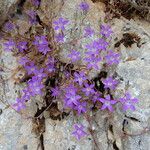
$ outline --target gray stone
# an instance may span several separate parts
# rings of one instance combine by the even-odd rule
[[[17,5],[18,0],[0,0],[0,17],[1,21],[0,22],[0,27],[6,19],[7,19],[8,15],[9,14],[13,12],[14,12],[15,8],[16,3]]]

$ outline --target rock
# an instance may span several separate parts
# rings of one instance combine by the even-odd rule
[[[150,78],[150,55],[149,51],[150,47],[149,40],[150,42],[149,30],[146,23],[144,24],[138,24],[137,25],[138,19],[137,22],[132,20],[133,21],[128,21],[122,22],[124,30],[127,25],[129,29],[128,33],[134,32],[136,34],[141,38],[141,42],[145,43],[143,44],[139,47],[136,46],[138,45],[133,44],[130,48],[126,48],[121,45],[120,49],[123,57],[124,57],[124,59],[118,66],[116,71],[118,74],[123,80],[122,84],[118,87],[118,90],[124,90],[126,90],[125,89],[124,85],[128,85],[129,83],[128,91],[135,97],[139,98],[139,103],[136,108],[136,111],[133,112],[129,111],[125,112],[126,119],[128,123],[124,125],[125,130],[124,131],[132,135],[123,140],[122,139],[123,149],[126,150],[132,150],[136,149],[148,150],[150,147],[149,143],[150,141],[150,135],[149,131],[150,121],[149,123],[150,116],[149,118],[150,110],[149,106],[150,100],[150,86],[149,82]],[[136,59],[132,60],[127,60],[125,59],[129,57],[133,57]],[[122,88],[121,86],[123,86],[123,89]],[[121,20],[120,23],[121,25]]]
[[[78,141],[71,135],[73,131],[73,127],[74,121],[75,118],[71,115],[69,115],[69,117],[61,121],[53,121],[49,119],[46,120],[46,132],[44,134],[44,146],[46,150],[64,150],[68,149],[73,150],[71,149],[83,150],[89,148],[87,149],[92,149],[92,143],[90,135],[82,140],[83,141]],[[86,128],[88,124],[86,121],[84,121],[84,125]],[[81,120],[82,121],[83,123],[83,120]]]
[[[32,150],[36,150],[39,145],[39,141],[34,134],[31,133],[33,126],[31,116],[35,116],[34,115],[37,109],[35,103],[31,100],[27,105],[27,109],[21,114],[18,113],[10,106],[15,103],[16,99],[19,95],[20,92],[23,87],[23,85],[16,84],[12,77],[14,74],[18,66],[18,64],[15,57],[13,56],[11,52],[7,52],[1,49],[1,56],[0,63],[3,67],[3,71],[0,72],[0,110],[1,108],[2,112],[0,115],[0,124],[1,128],[0,133],[0,150],[13,150],[11,149],[20,150],[25,150],[29,149]],[[2,40],[1,43],[3,43]]]
[[[0,3],[0,21],[1,19],[0,23],[0,27],[6,19],[7,19],[8,15],[9,14],[13,12],[14,12],[15,8],[16,3],[17,5],[18,0],[1,0]]]

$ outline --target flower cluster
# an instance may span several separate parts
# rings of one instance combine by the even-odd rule
[[[46,38],[46,36],[36,36],[35,38],[35,42],[34,40],[33,45],[34,45],[38,48],[39,52],[43,53],[44,55],[48,54],[46,53],[50,51],[49,44]]]
[[[60,44],[65,45],[65,34],[66,28],[69,23],[69,21],[63,17],[60,17],[52,22],[54,34],[54,40],[51,42],[50,36],[46,35],[46,33],[42,34],[37,33],[29,40],[20,40],[16,42],[11,38],[3,44],[5,50],[19,53],[19,63],[25,71],[28,78],[26,86],[22,91],[21,97],[17,98],[16,103],[12,106],[16,111],[20,111],[26,108],[26,103],[33,97],[38,95],[43,97],[48,93],[52,100],[59,101],[61,98],[63,105],[63,110],[68,109],[73,110],[76,114],[80,115],[84,115],[91,111],[91,108],[96,108],[97,110],[101,110],[113,112],[116,104],[120,103],[124,111],[129,110],[135,110],[135,104],[139,101],[135,98],[132,98],[129,92],[125,92],[124,96],[121,98],[114,98],[114,93],[119,82],[119,81],[112,76],[102,77],[103,78],[97,77],[98,84],[100,84],[98,88],[97,82],[93,79],[89,79],[89,75],[91,70],[95,70],[100,73],[103,66],[110,67],[119,63],[121,58],[120,54],[110,49],[110,40],[113,32],[110,26],[106,24],[102,24],[99,31],[97,36],[96,32],[89,26],[85,27],[81,38],[88,38],[88,43],[83,46],[84,50],[84,57],[81,56],[81,51],[74,44],[70,43],[69,47],[70,53],[66,55],[70,64],[64,63],[60,60],[58,55],[57,48],[61,49]],[[83,137],[87,135],[82,124],[75,124],[74,126],[75,130],[72,134],[79,140]],[[30,10],[28,13],[30,23],[35,25],[37,21],[36,15],[36,11]],[[89,5],[85,2],[83,2],[78,5],[78,7],[82,12],[87,12],[89,9]],[[12,24],[7,23],[5,26],[6,30],[12,30],[13,28]],[[32,0],[32,5],[39,6],[40,0]],[[83,67],[78,67],[76,62],[83,62]],[[51,46],[54,42],[56,46]]]
[[[54,30],[58,33],[55,34],[55,40],[60,43],[64,42],[65,35],[64,37],[65,26],[70,22],[68,20],[63,18],[64,17],[60,17],[59,19],[58,17],[58,20],[53,21],[53,26]]]

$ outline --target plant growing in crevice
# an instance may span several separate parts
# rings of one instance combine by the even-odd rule
[[[89,114],[93,109],[101,111],[106,110],[113,112],[115,109],[115,105],[119,103],[122,105],[124,110],[129,110],[127,109],[135,110],[135,105],[139,100],[132,98],[130,94],[126,92],[124,97],[119,99],[114,99],[114,94],[116,87],[119,83],[113,76],[109,76],[105,69],[116,65],[120,62],[121,57],[119,53],[113,50],[110,50],[111,38],[113,32],[110,26],[106,24],[102,24],[98,33],[89,26],[85,26],[82,36],[72,41],[66,41],[66,27],[72,22],[63,17],[54,18],[49,27],[40,21],[40,25],[42,25],[42,29],[40,31],[36,27],[39,23],[39,18],[36,9],[40,6],[40,1],[33,0],[29,3],[35,6],[35,10],[27,10],[28,20],[31,25],[30,31],[34,26],[34,33],[22,36],[18,33],[11,37],[11,31],[15,29],[17,33],[17,24],[5,24],[4,29],[7,28],[7,30],[3,30],[4,34],[3,36],[6,40],[3,44],[4,50],[9,51],[14,53],[18,59],[21,69],[25,71],[26,80],[20,80],[27,83],[25,88],[21,92],[22,94],[12,106],[16,111],[20,112],[21,110],[26,108],[26,104],[31,99],[37,95],[43,97],[43,107],[36,113],[35,118],[40,118],[44,111],[49,111],[51,119],[61,119],[60,114],[62,114],[62,117],[67,116],[72,110],[76,116],[84,116],[91,125]],[[79,141],[83,135],[84,136],[88,134],[84,131],[84,126],[80,124],[75,124],[75,130],[73,134]],[[62,51],[66,44],[69,46],[69,54],[67,54],[68,62],[65,63],[61,61],[59,53]],[[82,47],[87,51],[82,55],[74,43],[80,43],[80,39],[89,39],[89,42]],[[79,11],[84,12],[83,15],[86,15],[91,7],[86,2],[78,4]],[[92,69],[98,72],[98,76],[92,79],[89,77]],[[61,103],[63,107],[58,110],[58,103]],[[93,35],[97,35],[97,39],[92,39]],[[82,65],[77,65],[80,61]],[[92,129],[90,129],[90,133],[92,134]],[[94,138],[96,146],[97,144]]]

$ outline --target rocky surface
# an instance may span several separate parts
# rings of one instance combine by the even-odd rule
[[[8,14],[13,13],[15,9],[16,3],[17,5],[18,0],[0,0],[0,14],[1,18],[0,16],[1,21],[0,22],[0,27],[2,25],[4,21],[8,18]]]
[[[33,131],[33,120],[28,116],[33,116],[37,110],[34,100],[28,104],[28,109],[19,114],[12,109],[9,104],[12,104],[18,95],[22,85],[16,84],[11,77],[18,65],[15,57],[10,53],[4,52],[1,47],[1,63],[4,71],[0,72],[1,78],[0,77],[1,97],[0,108],[2,112],[0,116],[0,150],[34,150],[38,149],[45,150],[98,150],[98,148],[102,150],[149,150],[150,148],[150,106],[150,31],[150,27],[148,22],[136,18],[129,20],[122,17],[118,18],[114,18],[109,21],[114,31],[114,35],[112,45],[112,47],[120,52],[122,56],[122,61],[114,70],[110,70],[109,73],[116,73],[120,80],[120,84],[117,89],[116,96],[117,97],[121,95],[122,91],[129,90],[133,96],[139,98],[139,103],[136,107],[136,111],[132,112],[122,112],[119,105],[118,105],[114,114],[111,115],[104,111],[91,114],[92,122],[92,127],[97,144],[98,142],[98,147],[94,143],[90,135],[78,142],[71,134],[74,123],[81,122],[88,128],[88,124],[85,119],[76,117],[72,114],[70,114],[60,121],[51,120],[48,115],[45,115],[45,131],[40,133],[42,134],[42,140]],[[55,17],[62,16],[73,22],[76,20],[76,24],[74,26],[77,34],[80,33],[80,18],[82,16],[79,12],[75,12],[80,0],[70,1],[71,0],[61,1],[57,0],[52,4],[47,1],[42,1],[41,5],[41,9],[38,13],[41,20],[45,23],[47,23],[45,17],[50,18],[51,11],[51,7],[57,6],[55,10]],[[104,15],[105,5],[102,3],[94,3],[89,0],[90,10],[87,17],[84,21],[84,25],[90,24],[92,26],[96,29],[98,29],[98,21],[104,21]],[[125,41],[119,44],[118,44],[124,37],[124,33],[128,33],[129,36],[133,41],[131,45]],[[64,53],[67,53],[66,49],[61,55],[62,60],[66,60]],[[72,26],[68,26],[68,33],[70,33]],[[70,38],[71,34],[67,37]]]

